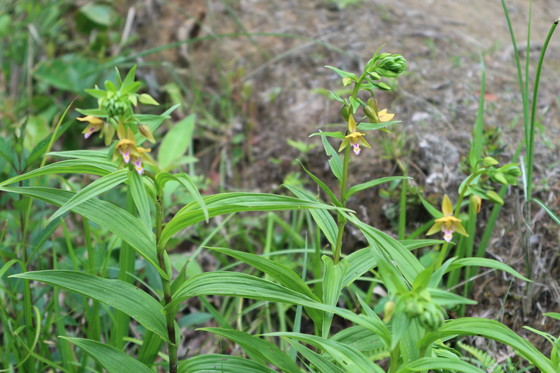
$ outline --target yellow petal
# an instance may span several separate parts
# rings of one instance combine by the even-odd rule
[[[442,227],[442,223],[438,222],[436,222],[430,229],[426,234],[427,235],[432,235],[436,233],[441,232]]]
[[[460,222],[455,224],[455,231],[460,234],[466,237],[468,237],[469,236],[467,232]]]
[[[371,146],[366,140],[364,137],[361,137],[360,140],[360,145],[368,148],[371,148]]]
[[[444,197],[442,204],[442,211],[445,216],[449,216],[453,215],[453,206],[447,194],[445,194]]]
[[[357,131],[357,125],[355,121],[355,120],[352,115],[349,115],[348,124],[348,131],[352,133]]]
[[[384,109],[378,112],[378,117],[380,122],[386,122],[391,120],[395,115],[394,113],[387,113],[387,109]]]
[[[349,145],[350,141],[349,139],[345,138],[341,144],[338,150],[338,152],[341,152],[343,150]]]
[[[119,122],[117,128],[117,135],[119,139],[123,139],[126,138],[126,130],[122,122]]]
[[[99,125],[103,124],[103,122],[100,118],[90,115],[89,115],[82,117],[78,117],[77,120],[84,122],[84,121],[89,123],[93,125]]]

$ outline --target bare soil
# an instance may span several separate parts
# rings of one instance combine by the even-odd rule
[[[489,133],[494,133],[495,155],[502,163],[519,162],[511,157],[523,138],[522,110],[511,41],[500,0],[365,0],[343,7],[325,0],[283,1],[239,0],[173,1],[147,1],[137,8],[148,47],[199,38],[148,58],[167,61],[180,78],[195,77],[199,85],[219,96],[224,72],[239,71],[230,82],[232,100],[239,109],[232,115],[214,115],[224,122],[222,132],[217,133],[201,117],[200,154],[210,177],[216,178],[219,159],[225,151],[234,152],[230,140],[241,133],[246,141],[238,145],[244,155],[231,167],[238,166],[225,181],[233,187],[267,191],[276,190],[288,173],[301,173],[301,169],[291,161],[298,157],[324,179],[329,179],[327,161],[318,138],[307,135],[340,122],[339,107],[315,90],[340,88],[339,78],[323,65],[330,65],[357,72],[381,45],[384,51],[402,54],[409,62],[408,73],[399,80],[394,92],[381,94],[377,99],[403,122],[393,129],[393,135],[370,136],[373,149],[364,151],[353,164],[352,183],[400,173],[396,159],[407,160],[419,190],[436,202],[444,192],[454,196],[463,175],[460,160],[467,155],[479,98],[481,79],[480,55],[486,66],[486,105],[485,124]],[[547,342],[521,328],[525,324],[558,336],[559,322],[542,316],[542,312],[558,312],[560,308],[558,257],[559,229],[543,211],[533,206],[533,221],[523,222],[523,194],[521,188],[511,188],[487,254],[526,273],[526,257],[530,264],[529,272],[534,283],[529,286],[501,273],[485,272],[477,279],[472,296],[479,304],[469,309],[469,315],[496,318],[531,340],[542,350],[549,350]],[[559,153],[560,139],[559,101],[560,83],[560,32],[556,32],[548,48],[538,102],[540,124],[536,137],[536,195],[555,211],[560,209]],[[543,0],[534,3],[531,36],[531,85],[538,56],[552,22],[560,16],[560,1]],[[396,201],[380,197],[377,191],[371,191],[350,202],[365,221],[387,230],[392,229],[391,213]],[[524,54],[529,6],[527,0],[508,0],[508,4],[518,43]],[[318,145],[305,155],[287,144],[288,139]],[[214,133],[220,149],[206,150],[201,146],[208,143],[209,133]],[[425,212],[412,210],[408,213],[420,223],[426,220]],[[531,248],[525,248],[522,233],[531,228]],[[497,357],[503,360],[511,353],[502,347],[495,347]],[[170,77],[167,69],[158,69],[155,74],[162,82]],[[479,219],[482,228],[491,208],[487,203]],[[485,350],[487,342],[476,340],[476,346]],[[249,95],[242,93],[250,86],[253,92]],[[394,151],[389,155],[384,146]]]

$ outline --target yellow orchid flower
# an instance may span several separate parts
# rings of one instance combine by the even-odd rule
[[[125,133],[124,126],[120,126],[117,132],[119,137],[119,141],[116,146],[114,152],[114,156],[118,157],[119,152],[122,157],[124,163],[128,164],[132,162],[138,174],[142,175],[144,170],[143,165],[144,160],[152,164],[153,162],[148,155],[151,149],[141,147],[137,145],[134,134],[129,127],[126,131],[126,136],[123,134]]]
[[[367,103],[366,107],[364,108],[364,112],[373,123],[383,123],[392,120],[395,115],[394,113],[388,113],[386,109],[379,111],[378,104],[376,99],[370,98]]]
[[[377,113],[378,118],[380,123],[382,123],[390,121],[395,115],[394,113],[388,113],[386,108]]]
[[[104,125],[104,124],[103,120],[97,117],[90,115],[89,115],[82,117],[78,117],[77,120],[84,122],[88,122],[88,126],[81,132],[84,134],[84,138],[87,139],[95,132],[97,132],[103,129]]]
[[[463,236],[468,237],[468,234],[465,229],[462,225],[460,219],[454,216],[453,211],[453,207],[452,203],[447,194],[444,197],[442,204],[442,211],[444,216],[435,220],[435,223],[426,234],[431,235],[441,231],[444,233],[444,241],[450,242],[455,231]]]
[[[339,152],[346,148],[349,145],[351,145],[355,154],[359,155],[361,151],[360,146],[371,148],[371,147],[364,137],[364,133],[357,131],[357,125],[352,115],[350,115],[348,121],[348,135],[346,135],[342,143],[339,148]]]

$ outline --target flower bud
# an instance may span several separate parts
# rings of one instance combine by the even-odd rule
[[[383,321],[387,323],[388,322],[392,319],[392,317],[394,314],[396,306],[395,302],[391,300],[390,300],[386,302],[384,306],[384,314]]]
[[[150,105],[154,105],[156,106],[160,104],[150,95],[145,93],[144,93],[140,95],[139,98],[140,103]]]
[[[494,166],[499,164],[499,162],[495,159],[492,157],[488,156],[483,159],[483,165],[486,166]]]
[[[140,124],[138,128],[140,132],[147,140],[153,144],[157,143],[156,142],[151,130],[147,125],[141,124]]]
[[[509,184],[505,177],[504,178],[504,174],[500,172],[496,172],[490,177],[497,182],[501,183],[499,184],[507,185]]]
[[[365,106],[363,110],[367,117],[374,123],[379,123],[379,120],[376,112],[374,108],[368,104],[368,105]]]
[[[481,197],[477,195],[474,194],[470,196],[470,203],[473,208],[478,213],[476,214],[480,213],[482,201]]]
[[[344,105],[341,110],[341,114],[345,121],[348,121],[350,113],[350,110],[348,106],[346,105]]]
[[[486,197],[490,200],[501,205],[503,205],[504,201],[503,200],[496,192],[492,190],[488,190],[486,193]]]

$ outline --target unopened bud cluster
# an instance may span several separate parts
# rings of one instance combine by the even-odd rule
[[[412,292],[406,295],[404,299],[404,312],[412,319],[418,319],[420,325],[426,329],[434,330],[440,327],[444,320],[444,316],[440,306],[434,303],[432,300],[428,290],[424,289],[417,293],[416,292]]]

